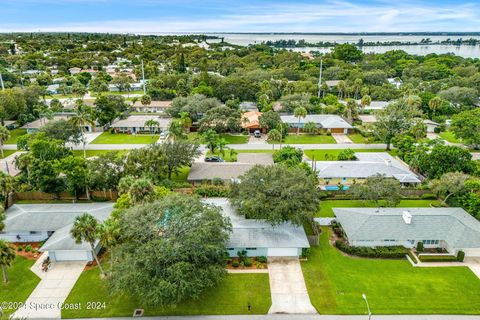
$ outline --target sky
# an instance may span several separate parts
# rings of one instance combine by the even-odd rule
[[[419,0],[415,1],[391,0],[369,0],[365,1],[349,0],[301,0],[297,1],[289,0],[242,0],[206,0],[200,1],[184,0],[0,0],[0,32],[23,31],[27,32],[38,31],[102,32],[121,33],[246,32],[433,32],[437,31],[448,32],[480,32],[480,0],[457,1],[445,0]]]

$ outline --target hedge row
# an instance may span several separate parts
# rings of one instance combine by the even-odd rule
[[[371,247],[357,247],[351,246],[346,242],[342,240],[336,240],[335,245],[338,249],[348,254],[356,256],[372,258],[398,259],[403,259],[409,251],[408,249],[402,246],[390,246],[370,248]]]
[[[419,259],[421,262],[448,262],[457,261],[457,257],[456,256],[446,255],[421,255],[420,254]]]
[[[228,197],[230,194],[230,187],[226,186],[202,185],[195,188],[194,193],[204,197]]]
[[[418,262],[417,257],[410,251],[407,252],[407,253],[410,258],[414,264],[417,264]]]

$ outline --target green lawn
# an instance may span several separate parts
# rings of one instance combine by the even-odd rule
[[[117,152],[120,156],[129,152],[129,150],[86,150],[87,158],[101,155],[111,152]],[[73,153],[77,156],[83,156],[83,150],[74,150]]]
[[[449,131],[444,131],[446,132],[441,132],[439,135],[441,138],[451,143],[462,143],[461,139],[456,138],[455,134],[453,132]]]
[[[337,208],[352,207],[376,207],[377,205],[372,201],[350,200],[325,200],[320,202],[320,210],[317,212],[316,217],[334,217],[332,208],[339,207]],[[430,207],[430,204],[439,206],[441,204],[436,200],[421,200],[401,200],[399,205],[396,207]]]
[[[9,156],[10,155],[16,152],[18,150],[3,150],[3,155],[4,153],[3,158],[0,153],[0,158],[2,158],[2,159]]]
[[[10,138],[4,143],[7,144],[17,144],[17,138],[28,133],[26,129],[16,128],[18,129],[10,130]]]
[[[28,260],[22,257],[17,256],[12,266],[6,270],[9,280],[7,284],[3,283],[3,278],[0,284],[0,302],[25,302],[28,297],[40,281],[40,280],[34,273],[29,270],[34,263],[34,260]],[[16,310],[9,310],[4,309],[4,311],[8,316]]]
[[[158,134],[154,135],[146,134],[135,134],[137,135],[122,133],[116,133],[104,132],[99,136],[95,140],[90,143],[93,144],[148,144],[156,142],[159,138]]]
[[[335,139],[331,136],[327,135],[315,135],[303,134],[297,135],[293,133],[291,133],[285,137],[283,143],[286,144],[334,144],[336,143]]]
[[[202,315],[215,314],[219,315],[236,314],[266,314],[271,304],[268,273],[262,274],[230,274],[215,288],[206,291],[198,300],[185,302],[174,308],[145,308],[146,315]],[[143,307],[136,300],[126,295],[114,296],[109,293],[106,280],[100,280],[98,268],[94,268],[83,272],[67,299],[65,303],[81,303],[84,307],[88,301],[106,302],[106,308],[102,310],[89,310],[85,309],[69,311],[65,309],[62,313],[62,318],[131,316],[135,308]],[[248,302],[252,308],[248,312]]]
[[[378,143],[372,139],[370,139],[361,135],[360,133],[352,133],[354,134],[350,134],[346,135],[354,142],[352,143],[361,144],[365,144]]]
[[[342,149],[336,149],[328,150],[324,149],[326,150],[305,150],[305,154],[308,158],[313,159],[313,156],[314,157],[316,161],[324,161],[328,160],[332,161],[336,161],[339,154],[339,153],[343,151]],[[358,152],[385,152],[385,150],[381,149],[353,149],[353,151]]]
[[[363,292],[367,295],[371,310],[373,314],[480,314],[480,281],[467,267],[415,268],[406,260],[378,260],[346,257],[330,245],[328,241],[330,229],[323,229],[319,246],[311,248],[311,254],[306,262],[302,262],[302,269],[311,301],[320,314],[366,314],[365,302],[362,298]]]

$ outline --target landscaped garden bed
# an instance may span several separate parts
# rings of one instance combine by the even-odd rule
[[[418,255],[418,257],[421,262],[456,262],[458,261],[456,256],[450,255],[435,255],[431,254],[423,255],[425,254],[422,254]]]
[[[267,269],[267,258],[263,256],[259,256],[261,257],[241,258],[232,258],[227,260],[227,269],[248,269],[246,270],[253,269]]]
[[[35,260],[39,258],[42,253],[38,251],[42,244],[43,243],[34,242],[30,242],[32,243],[12,243],[12,244],[15,248],[17,256],[21,256],[28,259],[33,260],[31,259]]]

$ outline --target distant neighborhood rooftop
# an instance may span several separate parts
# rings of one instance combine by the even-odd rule
[[[281,116],[282,122],[289,124],[297,125],[300,121],[301,126],[309,122],[313,122],[323,128],[342,128],[349,129],[353,127],[345,120],[341,117],[337,115],[327,115],[323,114],[319,115],[314,115],[310,114],[303,118],[299,119],[293,115],[287,115]]]
[[[154,120],[158,122],[160,128],[167,128],[171,122],[171,118],[165,118],[153,115],[132,115],[127,118],[119,120],[113,123],[112,127],[116,128],[120,128],[124,127],[129,128],[135,127],[137,128],[146,127],[145,123],[150,120]]]

